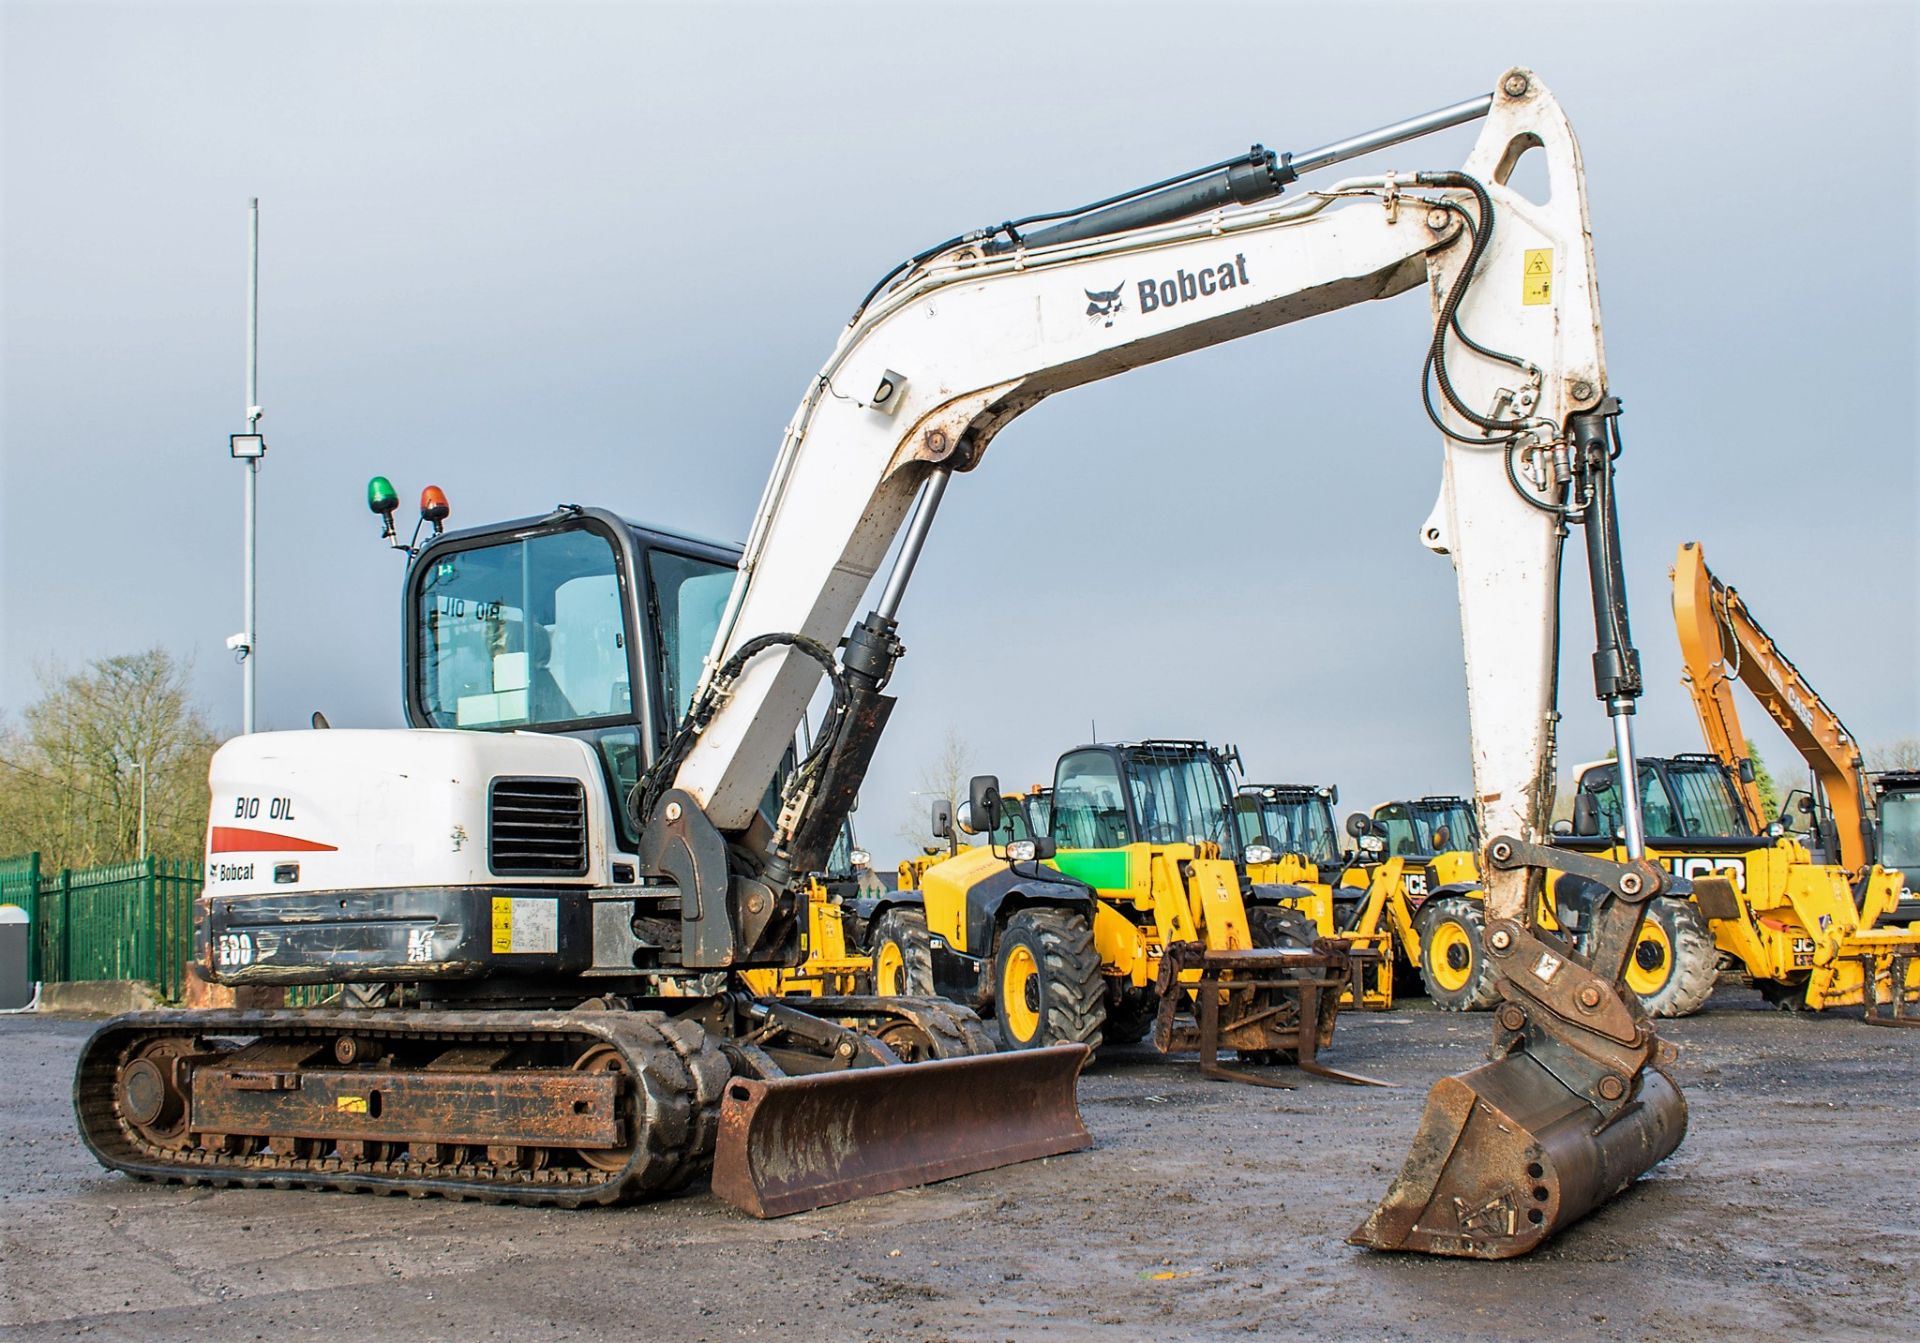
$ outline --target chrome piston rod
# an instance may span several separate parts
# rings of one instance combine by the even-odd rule
[[[1296,174],[1302,174],[1441,130],[1480,119],[1488,115],[1493,103],[1493,94],[1486,94],[1305,152],[1288,156],[1288,164]]]
[[[951,468],[936,467],[927,480],[909,521],[893,568],[888,578],[877,607],[879,614],[888,621],[896,618],[908,582],[926,541],[933,519],[952,474]]]

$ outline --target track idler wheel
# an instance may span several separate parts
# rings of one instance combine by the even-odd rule
[[[180,1150],[195,1145],[188,1124],[188,1102],[182,1071],[191,1068],[192,1052],[187,1041],[175,1039],[150,1043],[119,1072],[116,1098],[120,1111],[141,1136],[162,1148]]]
[[[590,1047],[574,1063],[574,1071],[599,1071],[626,1075],[629,1071],[621,1052],[612,1045],[603,1044]],[[597,1149],[583,1148],[575,1149],[575,1154],[586,1164],[598,1170],[613,1172],[623,1169],[633,1157],[633,1146],[630,1140],[624,1147]],[[626,1125],[627,1132],[631,1133],[631,1120],[629,1116]]]

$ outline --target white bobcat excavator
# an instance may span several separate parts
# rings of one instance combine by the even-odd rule
[[[1686,1108],[1656,1064],[1662,1047],[1619,982],[1642,910],[1663,880],[1645,861],[1583,867],[1605,890],[1584,955],[1529,927],[1553,782],[1560,553],[1572,526],[1585,529],[1599,635],[1596,674],[1625,761],[1639,674],[1627,631],[1612,494],[1618,406],[1606,383],[1581,155],[1563,111],[1534,74],[1513,68],[1486,95],[1303,154],[1250,153],[1087,206],[956,236],[901,263],[870,291],[792,418],[742,552],[734,553],[581,509],[429,544],[410,569],[407,604],[408,731],[267,733],[230,742],[216,757],[205,924],[209,974],[230,985],[354,981],[404,986],[404,1004],[376,1011],[153,1014],[108,1022],[84,1051],[75,1093],[83,1135],[104,1164],[152,1178],[390,1190],[573,1204],[670,1190],[713,1161],[716,1192],[767,1214],[1085,1145],[1069,1096],[1081,1050],[893,1065],[886,1038],[966,1042],[965,1023],[853,999],[783,1004],[740,992],[734,971],[798,961],[808,875],[821,867],[886,722],[901,600],[943,493],[1014,417],[1049,395],[1186,352],[1426,285],[1434,312],[1422,392],[1444,443],[1440,497],[1420,536],[1457,570],[1487,887],[1487,942],[1502,994],[1492,1062],[1436,1086],[1406,1169],[1354,1239],[1368,1245],[1483,1257],[1516,1255],[1624,1187],[1680,1142]],[[1357,155],[1484,118],[1464,168],[1368,175],[1277,199],[1298,177]],[[824,676],[833,700],[816,742],[789,770],[782,761]],[[1537,204],[1506,185],[1525,152],[1544,155],[1551,198]],[[874,609],[848,626],[896,539],[899,548]]]

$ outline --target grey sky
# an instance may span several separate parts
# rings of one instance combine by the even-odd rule
[[[291,728],[319,706],[340,726],[398,723],[398,559],[376,544],[363,482],[384,471],[408,500],[428,481],[447,488],[460,526],[586,501],[714,537],[743,535],[787,417],[859,296],[896,258],[968,227],[1092,199],[1246,147],[1306,148],[1484,91],[1508,63],[1534,66],[1571,113],[1585,150],[1613,388],[1628,406],[1621,485],[1636,634],[1649,670],[1643,749],[1699,749],[1668,615],[1666,570],[1677,542],[1695,538],[1865,742],[1920,732],[1916,667],[1915,12],[1911,5],[1257,6],[190,6],[4,5],[4,474],[0,476],[0,707],[13,713],[36,692],[34,668],[162,644],[196,659],[195,685],[218,723],[238,726],[239,678],[222,643],[239,626],[240,472],[224,448],[241,415],[245,199],[263,202],[260,723]],[[1009,786],[1031,782],[1090,731],[1238,741],[1256,778],[1338,781],[1349,804],[1468,785],[1453,574],[1414,540],[1438,486],[1440,453],[1416,395],[1428,311],[1417,294],[1212,350],[1051,400],[999,435],[984,466],[951,490],[905,609],[901,699],[859,817],[866,840],[889,860],[921,766],[950,724]],[[1573,565],[1565,597],[1564,763],[1603,754],[1606,727],[1590,696],[1584,580]],[[1377,167],[1455,167],[1470,129],[1387,152]],[[1752,732],[1780,771],[1788,748],[1751,709]]]

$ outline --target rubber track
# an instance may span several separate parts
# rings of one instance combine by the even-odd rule
[[[710,1168],[723,1090],[732,1073],[725,1057],[702,1028],[652,1012],[527,1013],[317,1010],[156,1012],[121,1016],[102,1025],[84,1045],[74,1084],[75,1110],[82,1138],[102,1165],[142,1179],[222,1187],[308,1188],[562,1207],[607,1204],[673,1192]],[[350,1160],[334,1155],[306,1159],[270,1152],[239,1156],[198,1149],[173,1152],[146,1141],[117,1111],[115,1080],[120,1066],[141,1046],[167,1038],[324,1038],[335,1033],[373,1040],[405,1039],[453,1044],[514,1043],[556,1039],[585,1048],[603,1042],[618,1050],[636,1084],[622,1095],[622,1106],[636,1140],[630,1161],[617,1172],[565,1166],[530,1171],[481,1161],[448,1168],[406,1160]]]

